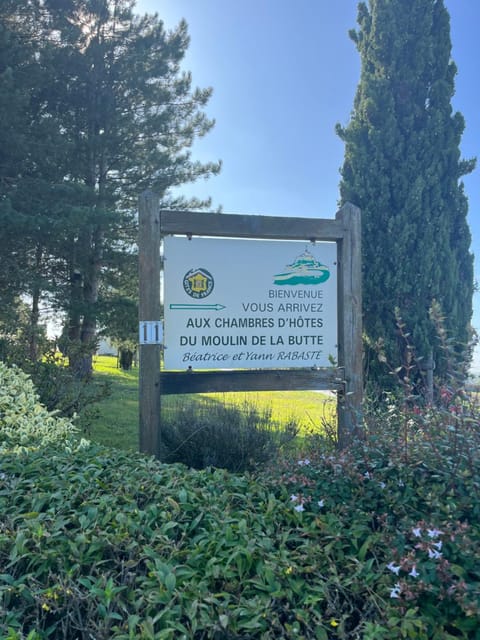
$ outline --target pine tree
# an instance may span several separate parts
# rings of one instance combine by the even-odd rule
[[[399,334],[396,315],[400,315],[419,360],[433,354],[438,374],[442,375],[442,356],[429,310],[434,303],[441,308],[449,335],[460,345],[468,343],[472,310],[473,280],[473,259],[469,249],[471,240],[467,220],[468,204],[460,178],[473,170],[476,162],[461,160],[459,146],[465,123],[461,114],[453,112],[451,104],[456,68],[451,56],[449,16],[442,0],[371,0],[358,6],[358,30],[350,33],[361,56],[361,76],[350,121],[345,128],[337,126],[337,132],[346,145],[340,188],[342,202],[351,201],[362,209],[364,326],[368,367],[366,374],[385,383],[377,359],[373,357],[375,345],[382,344],[386,359],[395,367],[405,364],[405,342]]]
[[[112,297],[112,277],[118,290],[125,265],[130,266],[136,235],[135,211],[139,194],[148,187],[159,195],[163,206],[168,206],[170,188],[218,172],[220,163],[201,163],[191,160],[190,149],[195,139],[207,133],[213,125],[202,110],[211,95],[211,89],[193,89],[191,77],[180,66],[189,43],[186,23],[182,21],[175,30],[167,32],[157,15],[135,15],[133,0],[9,0],[9,23],[14,32],[25,32],[24,42],[31,52],[30,88],[22,110],[25,120],[35,124],[29,132],[38,131],[34,148],[39,149],[23,179],[29,179],[29,188],[24,190],[17,205],[32,232],[23,239],[32,263],[32,273],[42,274],[43,279],[30,283],[31,294],[47,290],[68,318],[65,335],[69,344],[72,365],[82,375],[90,372],[99,318],[106,316],[104,303]]]
[[[53,114],[45,115],[43,94],[51,82],[51,70],[40,62],[39,51],[49,47],[38,38],[38,12],[30,0],[5,0],[0,7],[0,118],[2,125],[0,132],[0,242],[2,246],[2,268],[0,276],[0,321],[7,333],[14,332],[17,323],[15,319],[18,310],[25,319],[24,305],[18,303],[20,296],[28,295],[32,302],[28,328],[30,357],[36,359],[40,292],[45,288],[45,259],[49,254],[45,247],[55,236],[49,213],[52,208],[52,184],[62,180],[62,173],[59,169],[59,139]]]
[[[20,228],[18,214],[12,201],[14,194],[18,189],[24,166],[24,160],[28,149],[26,132],[28,124],[25,114],[29,100],[29,94],[22,79],[23,75],[21,69],[27,65],[32,52],[23,46],[18,35],[13,30],[10,19],[13,9],[13,2],[6,2],[0,8],[0,120],[3,124],[0,128],[0,242],[4,250],[2,254],[2,267],[0,271],[0,318],[5,315],[16,295],[21,291],[24,281],[24,269],[25,253],[22,248]]]

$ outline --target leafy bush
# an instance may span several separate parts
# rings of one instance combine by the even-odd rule
[[[80,380],[69,367],[65,366],[67,361],[57,350],[55,340],[48,340],[45,327],[39,326],[35,331],[35,349],[32,344],[32,331],[30,315],[27,308],[23,303],[19,302],[19,312],[17,318],[10,318],[10,322],[6,324],[0,321],[0,361],[9,366],[16,366],[29,375],[32,379],[41,403],[50,411],[59,411],[63,416],[68,417],[90,411],[91,404],[104,395],[96,385],[92,384],[87,380]]]
[[[331,573],[334,577],[329,590],[328,581],[323,590],[330,600],[330,610],[337,612],[339,637],[444,639],[449,638],[480,638],[480,467],[479,460],[480,442],[479,415],[476,405],[459,390],[455,393],[444,389],[441,394],[443,400],[437,407],[420,408],[392,400],[385,410],[375,410],[365,417],[367,432],[364,440],[342,452],[326,454],[317,449],[296,464],[286,460],[280,476],[278,465],[270,474],[281,490],[288,489],[293,507],[301,513],[321,514],[317,523],[329,540],[320,552],[331,558]],[[361,577],[371,589],[370,597],[365,598]]]
[[[234,476],[220,470],[188,471],[178,466],[162,466],[153,460],[96,447],[77,450],[74,457],[54,449],[2,455],[0,490],[2,529],[0,537],[0,592],[3,598],[2,635],[13,629],[18,639],[35,630],[40,638],[289,638],[298,624],[295,609],[305,596],[301,576],[291,570],[291,552],[299,545],[303,546],[301,518],[283,498],[277,498],[253,477]],[[299,566],[310,562],[298,556]],[[318,612],[310,626],[321,620]]]
[[[480,637],[480,482],[478,414],[465,397],[444,393],[444,404],[434,410],[391,404],[387,411],[367,416],[366,438],[343,452],[314,448],[299,460],[286,457],[254,474],[235,475],[220,469],[190,470],[180,465],[163,465],[150,458],[83,443],[66,446],[62,430],[44,446],[0,448],[0,637],[12,640],[108,639],[263,640],[302,638],[309,640],[431,640],[476,639]],[[14,375],[10,399],[1,401],[0,416],[10,415],[10,429],[43,411],[34,402],[14,416],[11,405],[29,382]]]
[[[162,439],[166,449],[166,461],[183,463],[190,467],[200,469],[211,466],[223,468],[236,473],[251,469],[276,457],[283,446],[294,440],[298,431],[293,421],[284,426],[273,424],[271,410],[260,411],[253,405],[246,402],[240,407],[206,400],[202,403],[189,404],[185,406],[179,404],[165,416],[162,426]]]
[[[110,395],[110,386],[108,382],[79,377],[71,368],[65,365],[65,359],[53,350],[47,354],[42,361],[33,362],[23,361],[21,368],[31,377],[40,401],[48,410],[57,412],[64,417],[71,418],[75,416],[79,428],[86,431],[97,414],[97,403]]]
[[[25,446],[42,445],[68,438],[74,434],[76,430],[71,421],[65,418],[59,418],[49,411],[40,403],[38,395],[30,378],[22,371],[16,367],[10,368],[0,361],[0,447]]]

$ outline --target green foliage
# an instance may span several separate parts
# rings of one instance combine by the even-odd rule
[[[53,419],[32,400],[31,386],[24,374],[2,368],[2,386],[10,389],[0,403],[0,413],[30,446],[0,447],[0,636],[12,640],[77,638],[224,640],[231,639],[384,640],[477,639],[480,620],[480,481],[478,411],[462,390],[444,389],[439,407],[426,409],[392,402],[386,412],[374,409],[366,414],[366,439],[341,452],[315,448],[298,460],[284,456],[255,474],[237,475],[211,468],[196,472],[180,465],[163,465],[151,458],[70,440],[70,429],[54,431]],[[49,437],[38,436],[42,422]]]
[[[17,296],[25,286],[28,257],[25,244],[25,236],[28,232],[24,218],[15,203],[15,194],[22,189],[24,182],[23,177],[28,171],[30,162],[35,164],[38,148],[35,126],[33,130],[27,114],[30,103],[31,93],[29,84],[38,80],[38,75],[32,72],[30,79],[26,78],[32,70],[33,43],[24,37],[27,27],[28,17],[18,22],[17,29],[13,29],[11,18],[16,3],[11,0],[5,0],[0,7],[0,117],[2,124],[0,135],[0,241],[4,249],[0,277],[0,320],[11,317]],[[43,148],[42,153],[48,155],[47,149]],[[50,142],[45,139],[45,147]]]
[[[0,314],[0,360],[9,364],[16,364],[20,365],[31,359],[32,332],[30,313],[27,304],[18,299],[15,299],[15,304]],[[48,340],[45,327],[39,324],[34,328],[35,334],[36,355],[41,356],[52,347],[51,341]]]
[[[415,406],[409,408],[392,400],[386,411],[376,409],[366,415],[367,434],[364,441],[341,453],[325,454],[316,450],[296,464],[287,462],[277,482],[282,489],[289,492],[292,505],[304,516],[315,517],[323,539],[318,567],[330,560],[330,571],[320,570],[323,574],[337,576],[330,584],[330,605],[340,623],[335,637],[390,638],[476,638],[480,619],[480,574],[476,558],[480,551],[480,467],[478,453],[480,442],[478,411],[460,392],[453,395],[445,390],[441,406],[423,411]],[[358,620],[364,634],[359,633]]]
[[[4,333],[0,343],[0,361],[9,366],[16,366],[28,375],[31,379],[40,403],[50,412],[55,411],[61,416],[71,418],[75,416],[77,426],[85,431],[98,414],[98,403],[109,396],[111,386],[108,380],[79,378],[72,369],[66,366],[66,361],[55,348],[55,344],[45,338],[36,344],[41,345],[42,360],[33,360],[28,357],[29,346],[23,331],[23,327],[20,322],[16,334]]]
[[[470,351],[473,347],[473,342],[466,348],[462,345],[458,345],[447,333],[445,319],[437,302],[434,301],[429,311],[429,317],[436,331],[436,345],[441,367],[431,359],[419,358],[411,336],[398,310],[395,310],[395,317],[398,343],[403,346],[404,360],[398,366],[394,366],[388,360],[383,340],[378,340],[374,345],[370,345],[371,350],[376,353],[378,360],[391,377],[393,384],[391,390],[386,393],[378,383],[372,379],[367,380],[367,397],[370,402],[382,402],[386,397],[393,396],[401,399],[405,406],[414,404],[429,408],[434,402],[441,401],[446,388],[462,390],[468,375],[469,365],[471,358]],[[436,372],[437,366],[441,370]]]
[[[170,197],[170,188],[218,173],[220,164],[196,162],[190,157],[193,141],[209,132],[214,123],[203,113],[212,90],[193,88],[191,76],[180,68],[189,42],[185,21],[169,32],[157,15],[135,15],[132,0],[69,0],[3,0],[0,7],[0,114],[3,125],[0,135],[0,240],[6,249],[0,280],[0,313],[11,316],[16,296],[26,292],[32,298],[32,326],[38,322],[39,301],[44,300],[67,316],[65,336],[72,365],[78,375],[90,375],[98,325],[112,327],[112,334],[120,339],[131,338],[136,305],[135,211],[139,194],[146,189],[154,190],[164,206],[179,204]]]
[[[283,425],[273,423],[271,410],[260,411],[252,404],[246,401],[241,405],[226,405],[205,398],[204,401],[186,405],[178,403],[166,412],[162,424],[162,441],[166,451],[165,462],[180,462],[197,469],[213,466],[226,469],[232,472],[240,472],[251,470],[259,465],[277,457],[281,448],[294,441],[299,431],[293,422]]]
[[[69,368],[65,366],[64,358],[54,352],[48,354],[42,361],[31,363],[27,362],[23,363],[22,369],[30,376],[37,392],[41,403],[50,411],[54,411],[65,417],[76,417],[76,423],[79,429],[86,431],[91,423],[98,415],[99,411],[98,404],[110,395],[111,391],[109,382],[80,378]]]
[[[435,299],[445,316],[448,333],[458,344],[466,345],[470,337],[473,285],[473,260],[470,250],[470,233],[467,222],[468,205],[460,178],[473,170],[475,162],[461,160],[459,147],[464,127],[463,116],[452,111],[451,100],[454,94],[455,66],[450,57],[451,51],[449,16],[443,1],[412,0],[406,12],[404,0],[371,0],[368,5],[360,2],[358,14],[359,29],[351,34],[361,57],[361,78],[356,93],[352,117],[346,128],[338,127],[338,132],[345,145],[345,158],[342,171],[341,200],[353,202],[362,209],[363,297],[368,375],[383,387],[392,385],[392,378],[383,374],[372,348],[380,339],[389,362],[404,362],[404,344],[398,337],[394,313],[399,308],[419,357],[426,358],[432,350],[438,373],[445,378],[445,369],[435,337],[435,328],[429,317],[429,309]]]
[[[7,449],[11,447],[27,447],[44,445],[71,437],[77,430],[69,419],[57,417],[40,403],[38,395],[31,380],[24,372],[17,368],[10,368],[0,361],[0,448]]]

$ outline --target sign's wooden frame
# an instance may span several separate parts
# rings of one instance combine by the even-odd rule
[[[338,211],[334,219],[315,219],[160,210],[157,198],[149,191],[139,198],[139,323],[158,321],[161,315],[160,300],[160,245],[162,236],[173,234],[192,236],[319,241],[335,241],[337,245],[338,285],[338,365],[332,367],[309,369],[268,369],[229,371],[160,371],[160,345],[140,343],[140,399],[139,403],[140,451],[162,458],[161,431],[161,395],[206,392],[296,390],[332,390],[337,392],[338,440],[340,446],[346,446],[360,428],[363,389],[362,350],[361,252],[361,229],[360,210],[348,202]]]

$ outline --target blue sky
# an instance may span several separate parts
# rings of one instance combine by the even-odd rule
[[[349,30],[356,27],[357,0],[166,0],[137,0],[137,13],[157,12],[168,28],[174,27],[183,16],[188,22],[191,42],[183,67],[192,72],[194,86],[211,86],[215,90],[206,112],[217,121],[214,129],[194,147],[194,158],[201,160],[223,160],[223,169],[219,176],[182,189],[187,194],[213,198],[213,207],[222,206],[224,212],[328,218],[335,216],[339,194],[339,170],[343,161],[344,146],[334,131],[336,122],[347,125],[360,72],[359,54],[348,35]],[[458,68],[453,106],[465,116],[466,128],[462,141],[462,155],[467,158],[480,155],[480,87],[478,65],[480,58],[480,2],[476,0],[445,0],[451,19],[452,56]],[[470,207],[469,220],[473,238],[472,250],[477,257],[476,272],[480,281],[480,168],[464,180]],[[473,324],[480,332],[480,294],[475,295]],[[475,359],[474,369],[480,373],[480,354]]]

